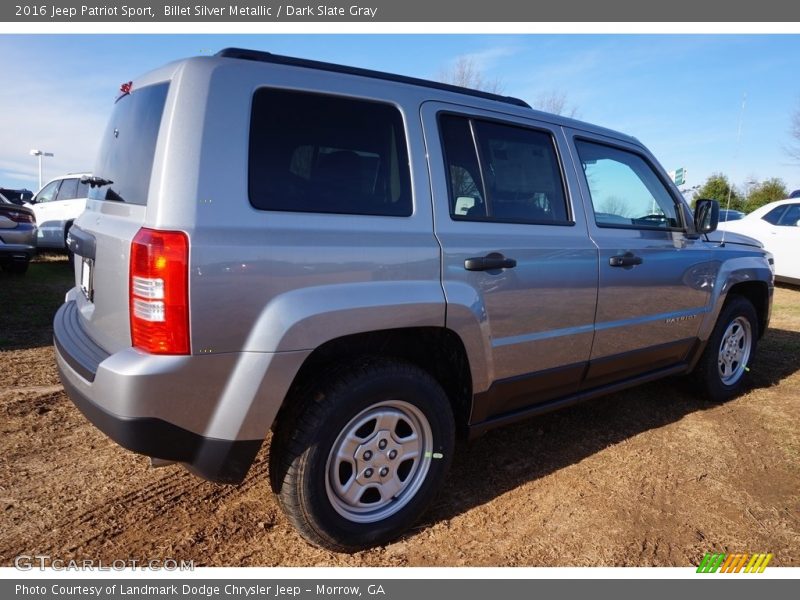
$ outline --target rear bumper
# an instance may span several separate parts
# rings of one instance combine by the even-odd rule
[[[21,225],[13,229],[0,229],[0,259],[5,260],[11,260],[28,261],[35,255],[37,250],[36,229],[36,225]]]
[[[0,244],[0,260],[8,261],[9,260],[13,261],[26,262],[31,260],[36,255],[36,247],[34,246],[12,245]]]
[[[183,463],[192,472],[208,480],[221,483],[239,483],[244,479],[261,445],[263,437],[246,439],[232,435],[230,439],[206,435],[190,428],[213,429],[219,408],[219,388],[224,388],[227,379],[216,381],[229,365],[229,357],[216,360],[209,356],[155,357],[130,349],[110,356],[91,339],[82,328],[76,303],[68,300],[57,312],[54,321],[54,344],[60,378],[69,397],[90,422],[118,444],[129,450],[155,458]]]
[[[190,471],[207,480],[219,483],[238,484],[244,479],[261,445],[261,440],[223,440],[204,437],[157,418],[147,417],[122,417],[106,411],[78,390],[65,375],[59,364],[62,382],[68,395],[76,406],[91,423],[119,445],[134,452],[155,458],[183,463]]]

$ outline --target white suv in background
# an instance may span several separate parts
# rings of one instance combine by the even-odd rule
[[[27,205],[34,211],[38,225],[38,248],[66,248],[66,235],[73,222],[85,209],[89,184],[80,181],[91,175],[87,173],[72,173],[54,178],[41,188]]]

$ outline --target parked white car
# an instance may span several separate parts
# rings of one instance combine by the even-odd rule
[[[72,173],[54,178],[40,189],[27,205],[34,211],[38,225],[38,247],[53,248],[66,248],[66,235],[73,222],[85,209],[89,187],[88,183],[82,183],[81,179],[91,175],[84,173]]]
[[[776,279],[800,285],[800,198],[789,198],[764,205],[739,220],[719,223],[719,230],[740,233],[756,239],[761,242],[774,257]]]

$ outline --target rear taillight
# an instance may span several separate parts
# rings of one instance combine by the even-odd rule
[[[129,289],[131,334],[133,346],[149,353],[158,354],[189,354],[188,290],[189,244],[187,234],[177,231],[163,231],[143,228],[138,231],[131,244]]]
[[[36,223],[35,218],[32,214],[25,212],[12,211],[5,214],[10,220],[19,223]]]

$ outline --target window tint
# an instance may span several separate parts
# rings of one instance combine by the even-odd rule
[[[485,220],[527,223],[564,224],[569,222],[563,183],[552,138],[548,133],[519,127],[443,114],[440,118],[440,127],[449,177],[450,213],[454,219]]]
[[[771,210],[762,217],[762,219],[773,225],[777,225],[786,210],[788,205],[781,205]]]
[[[412,213],[411,189],[408,162],[402,118],[398,109],[387,104],[307,93],[262,88],[255,93],[251,123],[249,170],[249,191],[251,204],[256,208],[266,210],[395,216],[408,216]]]
[[[64,179],[58,191],[56,200],[65,200],[77,198],[78,178],[70,178],[68,179]]]
[[[79,178],[78,183],[76,195],[76,198],[87,198],[89,193],[90,188],[88,183],[82,183]]]
[[[797,226],[797,224],[800,219],[800,204],[790,204],[785,212],[781,217],[777,225],[784,226]]]
[[[658,228],[667,229],[681,228],[682,224],[676,202],[649,163],[639,155],[609,146],[578,140],[576,145],[589,189],[597,224],[602,227]]]
[[[469,121],[467,119],[446,115],[440,118],[440,128],[444,146],[449,177],[450,205],[451,215],[463,217],[486,217],[487,213],[484,198],[483,185]]]
[[[35,199],[37,203],[44,203],[52,201],[54,198],[58,189],[58,187],[62,180],[55,180],[44,187],[37,195]]]
[[[165,83],[133,89],[129,94],[121,96],[117,101],[102,141],[97,162],[92,175],[112,182],[107,185],[90,188],[88,194],[91,199],[117,201],[145,205],[147,201],[156,145],[169,84]]]

